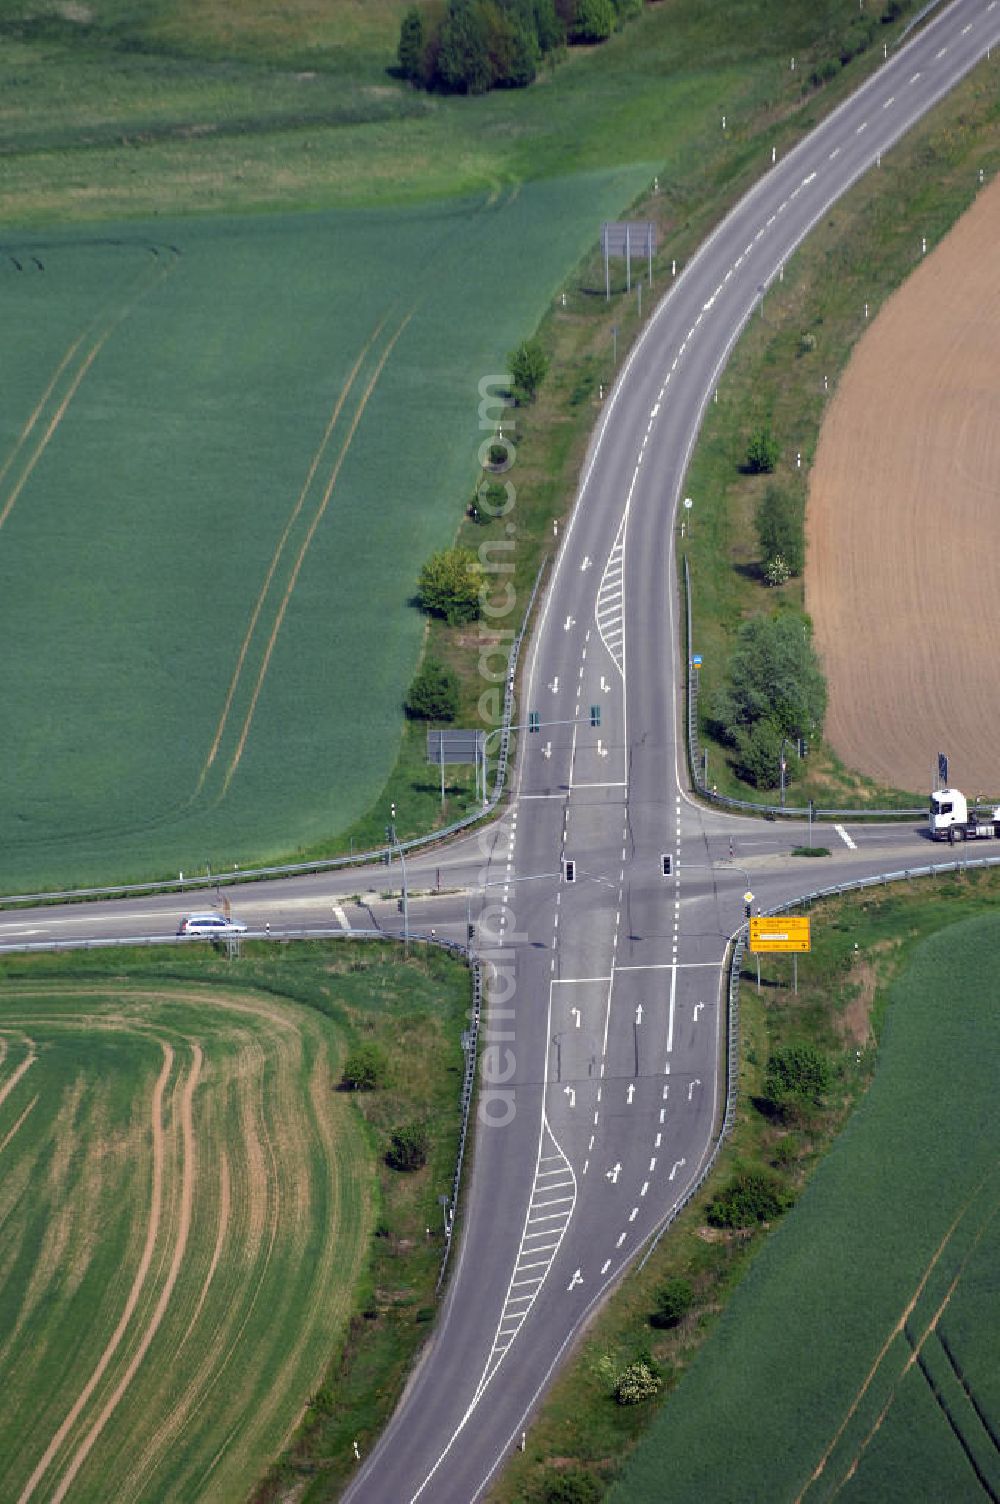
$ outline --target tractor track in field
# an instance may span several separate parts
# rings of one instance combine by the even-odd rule
[[[52,1437],[19,1497],[18,1504],[27,1504],[103,1376],[124,1336],[137,1305],[151,1265],[156,1246],[162,1209],[165,1138],[163,1123],[163,1098],[167,1082],[173,1068],[174,1051],[168,1043],[161,1041],[163,1064],[153,1090],[151,1109],[152,1157],[151,1193],[144,1249],[123,1310],[116,1327],[93,1369],[90,1377]]]

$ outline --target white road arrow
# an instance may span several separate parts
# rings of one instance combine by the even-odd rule
[[[699,1078],[695,1078],[689,1085],[688,1092],[688,1100],[691,1101],[694,1088],[701,1085],[701,1082]]]
[[[579,1007],[572,1007],[570,1011],[574,1018],[575,1026],[576,1028],[580,1028],[581,1020],[581,1011]]]
[[[567,1085],[564,1089],[564,1094],[570,1098],[570,1102],[569,1104],[571,1108],[575,1108],[575,1091],[571,1086]]]
[[[543,755],[547,758],[551,758],[551,741],[546,743],[546,744],[543,750]]]
[[[636,1004],[635,1017],[636,1024],[641,1024],[643,1011],[643,1006],[640,1002]]]
[[[589,556],[585,556],[581,566],[581,572],[585,572],[587,570],[591,567],[591,561]]]
[[[617,1180],[621,1170],[621,1166],[620,1162],[617,1162],[612,1169],[606,1172],[606,1178],[612,1181],[613,1184],[617,1184]]]
[[[635,1089],[634,1083],[630,1083],[627,1088],[627,1101],[628,1105],[632,1105]]]
[[[581,1270],[577,1268],[574,1273],[570,1282],[567,1287],[567,1291],[570,1291],[583,1283]]]
[[[694,1005],[693,1018],[694,1022],[698,1022],[699,1011],[703,1009],[705,1005],[703,1002],[699,1002]]]
[[[550,691],[554,694],[558,693],[558,676],[555,676],[550,686]]]
[[[603,693],[610,693],[610,687],[604,675],[602,675],[600,681],[601,689]]]
[[[669,1176],[669,1180],[673,1181],[679,1168],[683,1167],[687,1161],[683,1158],[674,1163]]]
[[[575,619],[570,615],[567,616],[564,626],[564,630],[568,632],[574,624]]]

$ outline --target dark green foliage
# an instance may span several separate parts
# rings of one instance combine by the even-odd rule
[[[386,1067],[386,1060],[382,1051],[373,1044],[362,1044],[352,1051],[345,1060],[342,1073],[342,1084],[349,1089],[371,1091],[382,1083]]]
[[[533,399],[539,387],[544,380],[548,370],[548,359],[538,339],[530,339],[521,343],[508,357],[508,364],[513,378],[515,399],[519,404]]]
[[[762,558],[765,564],[777,557],[783,558],[793,576],[801,574],[804,564],[804,519],[802,502],[796,495],[776,485],[770,485],[758,505],[755,522]]]
[[[677,1326],[691,1308],[694,1301],[694,1291],[690,1282],[680,1276],[673,1276],[657,1292],[656,1307],[650,1318],[650,1324],[659,1329],[668,1329]]]
[[[422,72],[425,42],[424,24],[422,15],[418,8],[414,6],[404,15],[401,25],[398,49],[398,58],[399,70],[403,77],[417,83],[422,77]]]
[[[426,1165],[429,1146],[429,1141],[426,1128],[421,1123],[411,1123],[400,1127],[392,1133],[389,1148],[385,1157],[386,1162],[391,1168],[404,1172],[413,1172]]]
[[[706,1216],[710,1225],[722,1228],[746,1228],[773,1220],[787,1210],[794,1198],[791,1192],[777,1175],[762,1169],[750,1169],[737,1172],[727,1185],[712,1199]]]
[[[459,685],[457,677],[453,672],[434,660],[428,658],[412,681],[406,702],[406,709],[411,718],[427,720],[444,721],[453,721],[459,709]]]
[[[812,644],[809,620],[792,611],[772,617],[754,616],[742,624],[728,666],[727,684],[714,700],[713,725],[721,738],[737,749],[739,776],[759,787],[774,787],[778,782],[781,739],[820,734],[826,707],[826,684]]]
[[[543,1485],[542,1504],[598,1504],[603,1494],[603,1489],[596,1479],[582,1468],[570,1467],[565,1469],[552,1469],[548,1471]]]
[[[594,43],[604,41],[611,35],[616,23],[616,12],[611,0],[578,0],[575,17],[570,30],[570,40],[581,43]]]
[[[480,612],[480,592],[483,581],[483,573],[475,554],[471,550],[455,547],[434,553],[423,567],[419,578],[417,595],[420,604],[429,614],[442,617],[452,625],[476,619]]]
[[[764,1096],[775,1112],[786,1118],[796,1117],[803,1107],[821,1106],[832,1083],[833,1075],[829,1061],[817,1048],[807,1044],[797,1044],[775,1051],[769,1058],[765,1074]]]
[[[746,468],[751,474],[772,473],[780,456],[780,447],[769,425],[763,425],[752,432],[747,448]]]
[[[614,1391],[615,1398],[620,1405],[640,1404],[656,1395],[662,1386],[662,1379],[655,1365],[647,1359],[639,1359],[627,1366],[619,1376]]]
[[[643,0],[450,0],[444,13],[437,21],[411,9],[403,19],[399,47],[399,67],[404,77],[447,92],[480,94],[494,88],[521,88],[535,80],[539,58],[552,55],[568,41],[590,43],[605,40],[618,25],[641,13]]]
[[[478,94],[488,91],[496,81],[489,49],[489,30],[487,24],[487,7],[473,0],[452,0],[438,34],[437,81],[448,91]]]
[[[759,789],[770,789],[780,786],[781,733],[769,719],[762,719],[747,728],[738,728],[734,739],[737,754],[735,768],[739,779]]]

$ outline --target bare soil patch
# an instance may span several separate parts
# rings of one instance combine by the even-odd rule
[[[1000,588],[1000,266],[1000,182],[987,190],[888,303],[860,342],[824,421],[811,479],[807,513],[806,601],[829,682],[827,740],[846,765],[888,784],[921,793],[930,788],[938,751],[950,754],[952,780],[969,794],[1000,794],[1000,763],[995,734],[1000,678],[996,625]]]

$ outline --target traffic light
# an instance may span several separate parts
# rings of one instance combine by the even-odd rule
[[[599,704],[595,704],[590,706],[590,723],[591,727],[596,728],[600,726],[601,722],[601,708]]]
[[[576,881],[575,860],[571,859],[564,860],[564,869],[565,879],[567,883],[572,883]]]
[[[476,928],[475,923],[469,922],[467,925],[467,942],[470,948],[475,939],[475,934]]]
[[[529,712],[528,725],[529,734],[539,732],[540,728],[540,714],[536,711]]]
[[[670,853],[666,853],[661,856],[662,874],[665,877],[670,877],[672,869],[672,857]]]

